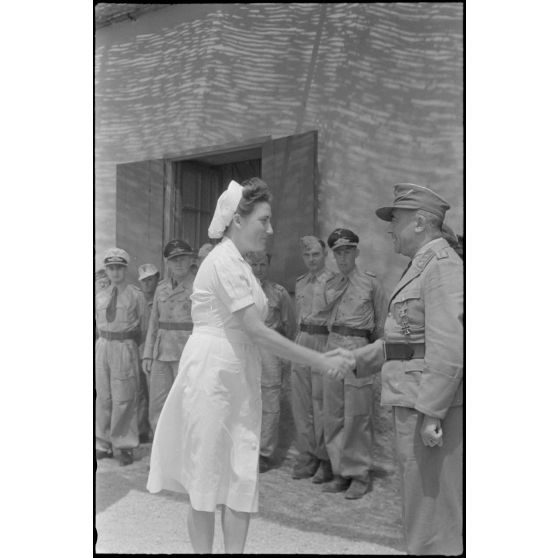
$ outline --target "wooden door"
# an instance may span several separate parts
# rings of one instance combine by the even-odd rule
[[[270,277],[293,293],[297,277],[306,271],[300,252],[299,238],[305,235],[316,234],[317,150],[317,130],[305,133],[281,138],[264,143],[262,150],[262,179],[269,185],[273,195],[272,210],[272,225],[275,231],[269,245],[272,258],[270,269]]]
[[[179,195],[176,201],[181,207],[179,223],[176,228],[177,237],[186,241],[196,250],[209,240],[207,231],[219,196],[225,187],[222,181],[219,169],[213,166],[205,165],[195,162],[182,162],[177,165],[177,188]]]

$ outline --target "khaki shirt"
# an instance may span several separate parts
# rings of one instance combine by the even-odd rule
[[[282,286],[271,281],[264,281],[261,286],[268,300],[268,312],[264,324],[290,339],[294,339],[296,328],[296,321],[290,297],[286,289]]]
[[[152,309],[149,321],[143,354],[143,358],[148,358],[166,361],[176,361],[180,360],[183,348],[192,331],[159,329],[159,322],[170,322],[179,323],[192,322],[191,309],[192,280],[180,283],[173,289],[171,279],[166,279],[159,284],[155,292]]]
[[[296,322],[299,327],[302,322],[309,324],[318,325],[327,325],[331,309],[325,299],[325,285],[327,280],[331,278],[334,274],[324,267],[316,274],[309,272],[301,276],[297,279],[295,288]]]
[[[106,317],[106,310],[110,302],[114,285],[110,285],[96,294],[95,298],[96,316],[96,325],[99,331],[114,332],[128,332],[138,329],[140,326],[145,307],[144,297],[139,288],[131,284],[127,284],[122,288],[118,290],[115,321],[107,322]]]
[[[445,239],[439,238],[429,242],[419,250],[413,259],[410,267],[400,280],[389,300],[389,311],[385,324],[385,342],[412,342],[425,344],[425,355],[423,359],[393,360],[383,362],[381,404],[413,408],[428,416],[443,419],[451,406],[462,406],[463,348],[463,262]],[[358,376],[370,369],[379,357],[377,347],[364,347],[356,352]]]
[[[339,272],[327,281],[325,294],[327,301],[333,304],[329,322],[330,327],[334,325],[345,326],[357,329],[368,330],[375,339],[383,336],[383,326],[387,310],[387,298],[384,290],[379,281],[373,273],[368,271],[362,271],[356,266],[347,277]]]

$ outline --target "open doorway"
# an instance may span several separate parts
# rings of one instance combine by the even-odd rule
[[[248,140],[242,144],[224,144],[196,149],[190,152],[166,155],[162,158],[118,164],[116,168],[116,245],[128,251],[131,257],[129,268],[131,274],[137,276],[137,267],[144,263],[158,264],[164,270],[163,249],[168,240],[180,238],[189,242],[195,250],[208,240],[207,231],[218,197],[232,179],[240,182],[254,176],[262,178],[270,187],[273,196],[272,207],[272,224],[274,231],[268,247],[273,256],[269,274],[290,292],[294,292],[296,277],[305,271],[299,251],[300,236],[317,233],[317,131],[309,131],[304,133],[273,139],[267,136]]]
[[[261,177],[261,148],[252,148],[245,150],[219,154],[211,154],[200,157],[174,162],[174,171],[176,190],[175,204],[178,211],[175,231],[178,237],[187,240],[196,251],[200,246],[209,241],[207,232],[218,197],[227,186],[232,179],[239,183],[253,177]]]

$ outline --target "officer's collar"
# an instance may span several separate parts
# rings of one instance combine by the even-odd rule
[[[435,246],[440,240],[444,241],[443,237],[439,237],[429,241],[420,248],[419,249],[415,254],[412,259],[414,260],[418,257],[419,257]]]
[[[315,272],[309,272],[310,274],[310,278],[311,280],[318,279],[326,272],[326,266],[324,265],[320,270],[314,273]]]
[[[343,276],[350,280],[356,276],[354,275],[358,275],[358,268],[356,264],[355,263],[355,267],[346,275]]]

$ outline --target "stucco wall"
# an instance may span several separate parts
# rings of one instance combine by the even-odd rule
[[[462,4],[413,4],[181,4],[140,17],[137,21],[112,25],[96,32],[96,231],[97,265],[104,250],[115,242],[115,166],[119,163],[143,160],[205,146],[270,135],[274,138],[317,128],[318,132],[319,203],[318,214],[320,232],[324,239],[335,226],[347,226],[361,236],[361,265],[377,272],[390,288],[400,273],[404,258],[394,255],[385,224],[375,217],[373,209],[392,200],[392,184],[404,180],[432,186],[453,205],[446,220],[458,233],[463,231],[463,161]]]

